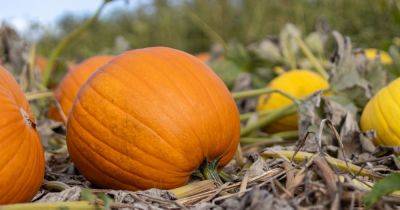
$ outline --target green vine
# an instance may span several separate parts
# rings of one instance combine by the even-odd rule
[[[83,33],[87,29],[95,22],[96,22],[102,11],[108,3],[109,3],[115,0],[104,0],[103,2],[98,8],[92,17],[84,22],[81,26],[77,28],[66,36],[61,40],[50,54],[49,59],[49,61],[43,73],[43,75],[42,86],[47,87],[48,84],[57,60],[62,53],[65,48]]]

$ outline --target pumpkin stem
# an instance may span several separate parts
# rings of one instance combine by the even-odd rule
[[[209,180],[212,180],[218,183],[218,184],[222,184],[223,183],[217,171],[218,163],[221,158],[218,158],[210,162],[206,160],[205,161],[200,168],[201,171],[204,177]]]
[[[36,123],[32,120],[31,120],[29,115],[21,106],[20,108],[20,112],[26,125],[30,126],[31,128],[36,129]]]

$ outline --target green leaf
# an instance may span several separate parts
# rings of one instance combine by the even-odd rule
[[[372,189],[372,191],[367,194],[364,198],[364,202],[367,207],[371,207],[373,205],[383,196],[391,193],[397,190],[400,190],[400,173],[394,173],[377,182]]]
[[[94,195],[90,189],[82,189],[81,194],[81,200],[88,201],[92,203],[94,203],[96,199],[96,195]]]
[[[233,86],[234,82],[238,75],[242,72],[238,66],[234,63],[230,61],[224,60],[219,60],[221,61],[216,61],[211,63],[210,66],[219,77],[224,81],[226,85],[230,88]]]
[[[111,206],[110,206],[113,201],[113,199],[109,197],[109,196],[104,193],[100,193],[98,196],[98,198],[102,200],[104,203],[104,209],[111,209]]]

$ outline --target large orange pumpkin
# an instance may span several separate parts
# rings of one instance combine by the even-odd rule
[[[161,47],[155,47],[129,51],[119,56],[98,70],[81,89],[71,111],[67,127],[67,144],[72,160],[83,175],[92,182],[107,188],[136,190],[154,187],[168,189],[184,185],[192,173],[205,161],[211,162],[219,159],[219,166],[225,165],[232,159],[238,144],[240,130],[239,113],[230,93],[224,84],[204,62],[182,51]]]
[[[35,129],[34,119],[26,99],[23,93],[11,74],[2,67],[0,67],[0,204],[5,204],[30,201],[37,192],[41,185],[44,175],[44,153],[37,133]]]
[[[104,56],[95,56],[85,60],[81,63],[70,70],[65,77],[64,77],[55,91],[55,97],[60,104],[63,111],[66,116],[68,116],[74,100],[80,88],[87,80],[91,75],[94,72],[100,67],[110,61],[114,56],[102,55]],[[53,119],[60,121],[62,121],[62,119],[55,107],[51,107],[49,111],[49,116]]]

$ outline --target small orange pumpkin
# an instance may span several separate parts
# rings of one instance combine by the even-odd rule
[[[45,69],[48,63],[48,61],[45,57],[38,55],[37,57],[36,55],[35,62],[35,66],[36,70],[40,73],[44,73],[43,72]]]
[[[19,86],[10,73],[0,66],[0,204],[6,204],[30,201],[40,188],[44,175],[44,153],[37,133],[35,129],[34,118],[30,110],[29,104]]]
[[[233,98],[224,84],[209,67],[198,59],[182,51],[161,47],[154,47],[129,51],[117,57],[95,73],[81,89],[70,113],[67,128],[67,144],[72,160],[83,175],[92,182],[102,187],[133,190],[153,188],[169,189],[186,184],[191,174],[205,161],[219,160],[219,166],[225,165],[232,159],[238,144],[240,132],[239,114]]]
[[[197,58],[204,62],[208,62],[211,58],[211,55],[210,54],[206,52],[201,52],[203,53],[199,53],[195,55]]]
[[[92,73],[96,71],[100,67],[110,61],[114,56],[102,55],[104,56],[95,56],[88,59],[84,61],[67,72],[69,73],[64,77],[55,91],[55,99],[59,102],[62,109],[65,115],[68,116],[74,100],[81,86],[85,83]],[[62,121],[62,119],[58,112],[58,111],[55,107],[51,107],[49,111],[49,116],[53,119],[58,121]]]

